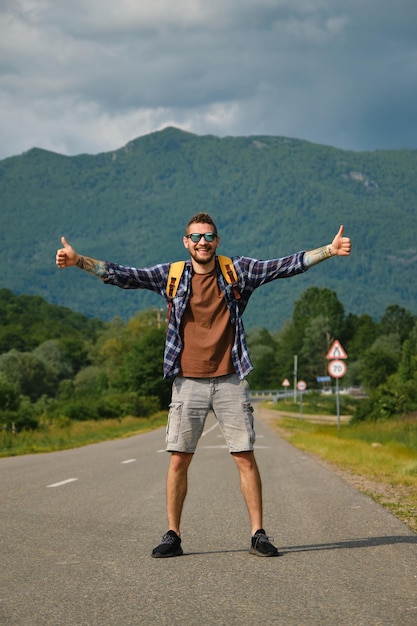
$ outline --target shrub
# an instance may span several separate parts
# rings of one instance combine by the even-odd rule
[[[106,419],[123,417],[129,415],[137,417],[147,417],[156,412],[160,409],[159,399],[155,397],[141,396],[135,392],[108,392],[99,397],[86,397],[74,398],[70,401],[61,404],[54,409],[55,415],[65,416],[72,420],[80,421]]]
[[[3,411],[0,415],[0,422],[3,429],[9,432],[21,432],[25,430],[36,430],[39,425],[39,419],[30,412]]]

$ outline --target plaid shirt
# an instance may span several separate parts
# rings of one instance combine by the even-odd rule
[[[245,338],[242,316],[250,297],[256,288],[278,278],[287,278],[306,271],[303,262],[304,252],[299,252],[293,255],[277,259],[263,261],[241,256],[232,257],[233,263],[238,280],[240,299],[235,299],[232,286],[224,280],[217,258],[216,261],[218,282],[224,294],[234,332],[234,341],[232,349],[232,361],[239,379],[245,378],[253,368]],[[192,269],[191,259],[186,264],[173,301],[172,311],[168,324],[164,355],[164,378],[172,378],[180,373],[180,355],[182,348],[182,340],[180,334],[181,320],[190,297]],[[151,267],[141,269],[123,266],[110,262],[106,262],[107,275],[103,282],[126,289],[148,289],[160,294],[169,302],[166,290],[170,263],[159,264]]]

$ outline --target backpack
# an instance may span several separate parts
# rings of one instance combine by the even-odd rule
[[[168,309],[168,320],[170,317],[173,298],[175,297],[177,290],[185,265],[185,261],[179,261],[171,263],[168,277],[166,289],[169,300]],[[241,298],[238,286],[237,276],[233,265],[233,261],[228,257],[219,254],[218,259],[223,276],[228,284],[232,285],[234,296],[236,300]]]

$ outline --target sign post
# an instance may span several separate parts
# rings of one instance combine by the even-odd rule
[[[297,380],[297,372],[298,356],[296,355],[294,355],[294,369],[293,373],[294,383],[293,393],[294,395],[293,400],[294,398],[294,403],[296,402],[296,398]]]
[[[305,382],[306,381],[301,380],[297,382],[297,388],[300,393],[300,419],[302,419],[303,415],[303,392],[306,390],[307,386]]]
[[[336,379],[336,394],[337,416],[337,427],[340,431],[340,412],[339,389],[339,378],[342,378],[346,374],[347,368],[346,363],[342,359],[346,359],[347,355],[339,341],[335,340],[330,349],[326,357],[329,361],[328,368],[328,372],[330,376]]]

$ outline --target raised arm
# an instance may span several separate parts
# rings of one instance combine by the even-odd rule
[[[333,256],[349,256],[351,251],[351,239],[343,236],[345,226],[341,225],[338,232],[334,238],[331,244],[309,251],[304,254],[303,262],[305,267],[310,267],[319,263]]]
[[[104,262],[86,256],[80,255],[71,247],[63,236],[61,240],[63,247],[57,250],[56,257],[56,264],[59,269],[72,266],[76,266],[99,278],[104,279],[107,277],[107,270]]]

